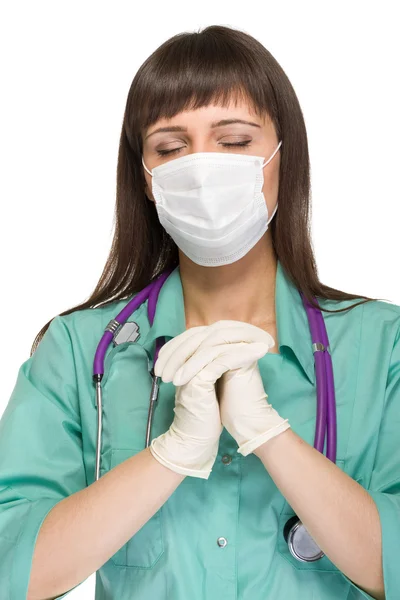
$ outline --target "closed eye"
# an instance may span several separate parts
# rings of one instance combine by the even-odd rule
[[[252,142],[249,140],[245,141],[244,141],[236,143],[221,143],[222,146],[227,147],[242,147],[247,146]],[[170,150],[157,150],[157,154],[160,156],[164,156],[170,154],[179,152],[182,148],[183,147],[179,148],[178,148]]]

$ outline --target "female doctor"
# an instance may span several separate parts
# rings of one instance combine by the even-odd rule
[[[309,166],[306,130],[297,97],[285,73],[267,50],[248,34],[224,26],[211,26],[197,33],[182,33],[165,42],[142,64],[130,88],[121,135],[117,177],[116,229],[111,252],[100,281],[88,301],[53,318],[38,335],[29,359],[20,366],[15,387],[0,422],[0,595],[3,600],[63,598],[96,570],[96,600],[354,600],[364,598],[398,600],[400,592],[398,560],[400,529],[400,306],[330,288],[319,281],[309,235]],[[325,318],[335,382],[337,421],[337,452],[334,461],[314,447],[316,412],[316,380],[313,344],[300,292],[311,302],[316,298]],[[109,345],[104,362],[100,477],[95,477],[98,409],[92,376],[94,355],[107,325],[140,291],[167,269],[172,269],[159,293],[154,320],[148,318],[148,299],[128,319],[137,325],[138,339]],[[314,561],[298,560],[288,544],[286,523],[296,515],[321,552]],[[159,339],[164,343],[155,362],[154,375],[160,378],[149,447],[145,443],[153,363]]]

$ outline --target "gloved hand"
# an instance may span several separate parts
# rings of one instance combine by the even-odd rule
[[[174,419],[168,431],[151,441],[150,450],[153,456],[162,464],[180,474],[208,479],[218,451],[220,435],[223,429],[215,387],[215,383],[226,370],[238,368],[243,362],[242,347],[232,350],[232,345],[228,344],[217,346],[207,347],[201,352],[196,351],[210,333],[210,327],[204,326],[191,328],[172,339],[162,347],[154,367],[155,376],[161,376],[164,382],[172,381],[177,370],[190,360],[190,375],[183,384],[175,383],[177,387],[175,398]],[[259,344],[253,344],[245,359],[253,361],[264,354],[267,346]]]
[[[224,369],[224,363],[220,364],[217,359],[214,363],[204,365],[203,369],[198,369],[192,378],[185,385],[177,386],[175,396],[174,419],[168,431],[151,441],[150,450],[153,456],[162,464],[180,474],[208,479],[218,451],[219,438],[223,428],[220,418],[219,407],[216,395],[215,384],[216,379],[220,377]],[[171,340],[162,347],[154,367],[155,376],[160,376],[165,383],[171,381],[177,367],[171,367],[171,362],[179,360],[179,365],[183,364],[186,356],[190,356],[207,335],[207,326],[192,327]]]
[[[246,456],[265,442],[291,427],[287,419],[283,419],[273,407],[266,401],[268,397],[264,388],[257,362],[275,343],[271,335],[267,332],[253,325],[238,321],[221,320],[208,327],[208,335],[201,343],[192,357],[186,356],[187,361],[176,371],[173,381],[175,385],[184,385],[193,375],[213,354],[215,349],[227,349],[226,360],[230,368],[224,372],[216,387],[220,408],[221,422],[239,445],[238,452]],[[233,357],[241,358],[233,367]]]

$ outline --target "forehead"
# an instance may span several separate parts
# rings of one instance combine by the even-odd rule
[[[168,118],[163,116],[150,125],[147,129],[142,131],[144,138],[160,127],[162,127],[176,124],[186,126],[191,123],[207,126],[212,126],[217,120],[226,119],[241,119],[244,121],[254,122],[261,126],[270,126],[272,123],[268,114],[266,113],[261,114],[254,109],[251,102],[238,98],[231,97],[225,104],[214,101],[207,105],[196,108],[188,108],[183,110]]]

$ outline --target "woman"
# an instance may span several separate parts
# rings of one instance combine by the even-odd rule
[[[96,600],[324,599],[398,598],[397,540],[400,536],[400,305],[335,290],[319,282],[309,234],[309,167],[306,131],[297,97],[285,73],[267,50],[248,34],[224,26],[210,26],[199,32],[178,34],[159,47],[138,70],[129,92],[120,141],[117,178],[116,229],[111,252],[100,281],[88,301],[55,317],[39,332],[29,359],[21,366],[13,393],[0,422],[1,545],[0,576],[3,599],[63,598],[96,570]],[[311,332],[301,295],[323,311],[334,373],[338,432],[336,462],[314,447],[316,416],[316,379]],[[168,270],[152,321],[147,299],[127,319],[139,328],[120,344],[121,327],[106,352],[102,382],[102,403],[98,409],[92,377],[94,355],[106,327],[141,290]],[[288,521],[297,517],[320,550],[318,560],[299,560],[288,542]],[[154,361],[154,373],[160,380],[149,448],[145,440]],[[96,462],[98,411],[102,414],[101,463]],[[158,356],[159,341],[166,342]]]

